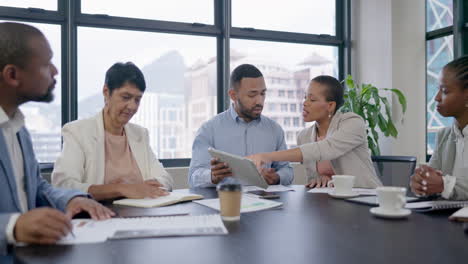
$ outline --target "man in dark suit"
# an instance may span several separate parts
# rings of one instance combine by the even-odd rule
[[[93,200],[89,199],[87,194],[78,191],[55,188],[41,177],[38,163],[34,154],[30,135],[24,125],[24,118],[18,106],[29,101],[44,102],[52,102],[55,83],[54,75],[57,75],[57,68],[51,63],[52,52],[48,42],[42,33],[34,27],[17,23],[0,23],[0,197],[0,255],[5,255],[7,251],[7,245],[18,242],[44,244],[53,244],[71,231],[71,218],[76,214],[82,211],[89,213],[93,219],[106,219],[111,217],[114,213]]]

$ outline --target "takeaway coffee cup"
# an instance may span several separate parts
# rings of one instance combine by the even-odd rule
[[[218,196],[220,201],[220,211],[222,219],[226,221],[236,221],[240,220],[241,197],[242,195],[242,186],[239,181],[231,177],[226,178],[217,185]]]

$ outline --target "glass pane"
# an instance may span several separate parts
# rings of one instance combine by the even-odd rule
[[[426,89],[427,97],[427,150],[428,154],[432,154],[435,144],[435,140],[438,129],[448,126],[451,126],[452,122],[452,118],[444,118],[436,110],[436,103],[434,99],[438,90],[439,84],[439,77],[442,67],[447,63],[453,59],[453,36],[446,37],[427,41],[427,85]]]
[[[336,14],[335,9],[335,1],[311,0],[291,0],[286,2],[282,1],[260,0],[236,0],[232,2],[232,25],[235,27],[248,27],[252,28],[282,31],[334,35],[336,34],[335,23]]]
[[[81,6],[82,13],[97,14],[105,14],[113,16],[160,20],[193,23],[195,22],[207,24],[214,24],[214,0],[175,0],[171,1],[163,0],[154,0],[150,1],[146,0],[134,0],[130,1],[126,0],[101,0],[97,1],[93,0],[81,0]]]
[[[30,7],[35,8],[39,8],[49,10],[57,10],[57,6],[58,0],[1,0],[0,2],[0,6],[7,6],[11,7],[28,8]]]
[[[59,71],[59,73],[56,77],[56,85],[54,91],[54,100],[50,103],[43,103],[31,102],[21,105],[20,108],[25,116],[25,124],[31,135],[35,154],[39,162],[54,162],[61,151],[61,77],[60,73],[61,65],[61,31],[59,25],[19,22],[26,24],[31,25],[41,30],[48,40],[54,54],[53,55],[52,61]]]
[[[338,51],[337,47],[259,41],[231,39],[231,71],[240,64],[247,63],[255,65],[263,73],[267,87],[267,94],[264,108],[262,114],[271,118],[281,125],[285,132],[288,148],[295,147],[297,143],[296,140],[297,133],[305,127],[302,117],[302,105],[304,96],[310,80],[316,76],[324,74],[338,77]]]
[[[191,146],[196,132],[201,124],[217,114],[216,77],[216,39],[211,37],[205,37],[104,29],[78,27],[78,113],[79,119],[94,115],[102,110],[103,102],[102,89],[106,70],[114,63],[132,61],[143,71],[147,87],[138,111],[131,121],[148,129],[150,133],[150,144],[159,159],[191,158]]]
[[[445,27],[453,25],[453,0],[426,0],[426,7],[427,5],[426,12],[427,12],[426,17],[427,31],[431,31]]]

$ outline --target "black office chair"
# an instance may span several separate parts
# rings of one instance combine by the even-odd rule
[[[409,183],[410,177],[414,172],[416,165],[416,157],[412,156],[372,156],[373,165],[374,165],[377,175],[381,180],[384,186],[396,186],[407,187],[409,192]]]
[[[54,163],[41,163],[39,164],[40,170],[40,174],[41,172],[42,177],[50,183],[51,183],[51,174],[53,170],[54,166]]]

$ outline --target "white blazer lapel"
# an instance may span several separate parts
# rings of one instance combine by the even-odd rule
[[[145,142],[146,143],[143,139],[143,135],[135,132],[137,132],[136,130],[131,128],[130,126],[126,125],[124,129],[127,136],[127,138],[131,151],[140,170],[142,176],[144,180],[145,180],[149,179],[150,175],[146,175],[149,170],[147,167],[149,165],[146,161],[146,150],[147,146],[145,146]]]
[[[342,113],[338,111],[333,115],[333,116],[328,129],[327,132],[327,137],[333,134],[338,128],[338,124],[341,119]]]
[[[96,182],[100,183],[104,183],[105,171],[105,135],[104,128],[103,113],[101,110],[95,117],[96,123],[96,130],[94,135],[94,140],[96,151],[95,172],[96,178]]]
[[[20,211],[20,207],[17,190],[15,177],[13,171],[12,164],[10,159],[8,150],[5,139],[4,138],[2,129],[0,129],[0,152],[5,154],[0,155],[0,169],[3,170],[3,173],[7,179],[10,190],[10,191],[13,195],[13,199],[15,203],[16,208]],[[0,175],[2,174],[0,171]]]

